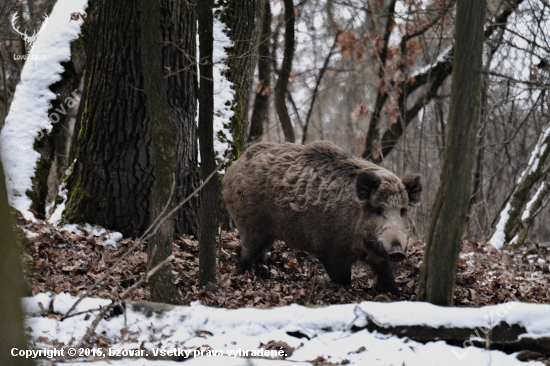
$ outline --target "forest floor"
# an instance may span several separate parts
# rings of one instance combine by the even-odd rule
[[[173,246],[173,274],[185,305],[197,300],[208,306],[229,308],[285,306],[292,303],[314,305],[353,303],[374,299],[378,294],[374,287],[374,277],[366,264],[358,263],[353,268],[352,285],[344,287],[331,283],[320,262],[303,251],[291,250],[282,242],[276,242],[273,249],[267,253],[267,265],[261,279],[250,274],[240,275],[236,273],[236,248],[239,244],[238,232],[222,233],[222,244],[218,251],[217,285],[203,292],[198,285],[198,243],[193,237],[179,236]],[[117,249],[108,245],[108,233],[96,229],[79,227],[68,230],[40,221],[19,223],[23,246],[23,259],[25,271],[33,294],[50,291],[54,293],[66,292],[79,296],[105,274],[108,270],[136,241],[130,238],[118,240]],[[532,243],[520,248],[505,247],[502,251],[473,240],[464,240],[459,260],[455,291],[455,304],[459,306],[478,306],[500,303],[514,299],[536,303],[550,303],[550,243]],[[95,297],[114,298],[134,283],[145,270],[147,258],[145,244],[140,246],[112,270],[104,284],[88,294]],[[416,300],[419,274],[421,269],[425,243],[411,238],[408,259],[394,265],[394,274],[401,291],[401,296],[388,295],[393,301]],[[148,285],[142,285],[131,292],[126,299],[151,301]]]

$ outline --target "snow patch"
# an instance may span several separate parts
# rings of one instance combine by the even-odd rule
[[[70,59],[70,43],[79,37],[82,20],[71,21],[71,13],[75,12],[84,13],[88,0],[59,0],[54,7],[47,24],[38,38],[33,49],[33,54],[44,56],[37,58],[28,57],[21,74],[21,83],[17,86],[10,109],[0,136],[0,154],[3,165],[10,204],[21,212],[26,220],[35,220],[34,216],[29,210],[32,202],[25,192],[32,189],[31,179],[35,173],[37,162],[40,156],[33,148],[35,138],[43,134],[42,130],[51,131],[52,125],[47,113],[51,105],[51,101],[57,96],[49,90],[49,86],[60,80],[64,70],[60,63]]]
[[[54,212],[51,215],[47,221],[52,224],[57,226],[61,220],[64,211],[66,206],[66,202],[68,197],[68,191],[66,187],[66,182],[62,182],[60,186],[58,192],[58,196],[63,200],[55,208]],[[71,174],[72,166],[70,166],[65,173],[65,177],[67,177]],[[73,164],[73,166],[75,161],[76,163],[76,158]]]
[[[211,349],[224,352],[225,357],[206,357],[190,358],[187,362],[193,365],[248,364],[245,357],[226,357],[231,350],[255,350],[273,340],[287,343],[295,352],[285,360],[247,359],[258,365],[296,365],[322,357],[328,362],[341,364],[346,359],[350,365],[402,365],[404,361],[408,365],[485,365],[488,358],[497,365],[524,365],[513,356],[497,351],[470,347],[466,348],[451,346],[442,341],[423,343],[360,329],[352,331],[352,326],[362,328],[371,320],[383,326],[428,325],[432,327],[463,327],[473,329],[486,329],[488,325],[502,322],[521,325],[527,330],[527,337],[537,338],[550,336],[550,305],[544,305],[514,302],[477,308],[441,307],[422,302],[401,302],[389,303],[363,302],[359,304],[349,304],[312,308],[295,305],[269,309],[246,308],[231,310],[207,307],[194,302],[191,306],[176,306],[163,312],[146,314],[138,309],[139,304],[128,303],[124,315],[114,316],[101,320],[96,329],[113,349],[144,349],[151,354],[151,350],[161,346],[168,350],[177,348],[199,350]],[[54,339],[72,345],[79,340],[94,319],[98,308],[108,304],[111,300],[86,298],[78,306],[74,313],[93,309],[92,317],[83,313],[61,321],[42,316],[37,301],[49,301],[49,294],[40,294],[22,301],[27,314],[25,327],[30,327],[31,337],[37,348],[48,347],[42,339]],[[66,294],[58,294],[53,300],[54,311],[64,315],[77,298]],[[138,364],[170,365],[161,361],[140,360]],[[125,360],[112,360],[113,365],[123,365]],[[296,338],[294,332],[299,332],[307,337]],[[132,334],[131,341],[124,334]],[[77,361],[69,365],[82,365]],[[102,363],[87,363],[96,366]]]
[[[450,54],[452,49],[453,51],[454,44],[452,44],[448,46],[440,53],[435,62],[431,63],[433,64],[426,65],[418,70],[411,74],[412,77],[416,77],[420,75],[424,74],[428,72],[436,66],[441,63],[445,62],[448,57],[453,56]]]
[[[509,201],[503,210],[500,215],[499,221],[496,226],[495,232],[489,241],[492,246],[500,250],[504,244],[505,238],[504,228],[509,218],[509,212],[512,206]]]
[[[521,220],[525,220],[529,217],[531,212],[531,208],[533,204],[538,198],[542,191],[545,187],[546,186],[546,182],[542,182],[542,183],[533,197],[527,204],[525,210],[522,215]]]

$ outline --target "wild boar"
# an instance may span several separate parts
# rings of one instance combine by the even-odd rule
[[[355,261],[366,259],[377,278],[377,287],[384,292],[399,293],[392,271],[391,261],[400,261],[406,258],[409,230],[407,215],[408,207],[419,204],[422,189],[419,175],[407,175],[400,179],[389,171],[373,163],[353,157],[340,148],[330,143],[318,141],[306,145],[265,143],[259,143],[250,147],[243,156],[229,167],[223,179],[223,197],[227,208],[239,231],[242,243],[237,249],[239,274],[251,270],[253,265],[262,261],[266,252],[276,240],[283,240],[289,247],[306,251],[318,258],[323,265],[332,282],[344,285],[350,285],[352,266]]]

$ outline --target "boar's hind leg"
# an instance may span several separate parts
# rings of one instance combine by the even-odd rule
[[[388,292],[396,295],[400,294],[399,290],[393,276],[391,264],[388,260],[383,260],[379,262],[369,261],[370,266],[377,277],[376,287],[380,290],[384,292]]]
[[[265,262],[264,252],[274,243],[274,238],[254,232],[250,233],[241,233],[241,245],[237,248],[238,272],[239,274],[243,274],[247,271],[252,272],[252,268],[254,264],[258,265]]]
[[[352,263],[348,263],[348,261],[339,261],[338,258],[325,258],[319,258],[330,278],[333,283],[347,286],[351,284],[351,271]]]

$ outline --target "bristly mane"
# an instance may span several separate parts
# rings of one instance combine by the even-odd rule
[[[292,202],[294,209],[303,210],[308,206],[322,206],[325,210],[337,206],[343,201],[356,200],[357,196],[350,197],[350,193],[355,193],[355,180],[358,173],[362,171],[368,171],[373,172],[382,179],[382,183],[377,191],[376,196],[388,196],[398,193],[403,192],[404,188],[399,178],[387,170],[373,163],[349,155],[342,149],[325,141],[316,141],[306,145],[263,143],[252,146],[245,154],[246,164],[252,168],[253,176],[248,178],[254,181],[261,180],[265,188],[272,192],[271,196],[276,198],[275,203],[283,207],[288,207]]]

